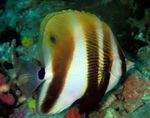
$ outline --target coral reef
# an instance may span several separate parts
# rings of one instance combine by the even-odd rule
[[[10,86],[11,85],[7,84],[7,79],[5,75],[4,74],[1,63],[0,64],[0,112],[1,110],[0,115],[0,117],[8,118],[11,113],[13,113],[13,105],[15,104],[16,100],[14,95],[10,88]]]
[[[36,102],[34,98],[28,99],[24,96],[22,91],[19,87],[17,79],[18,73],[15,65],[17,60],[30,61],[28,62],[38,63],[38,40],[40,39],[39,32],[39,26],[42,19],[46,14],[59,10],[66,9],[72,9],[83,10],[88,11],[95,14],[108,23],[113,30],[127,58],[135,65],[127,72],[125,80],[121,83],[112,91],[105,96],[100,104],[89,114],[88,113],[89,118],[118,118],[122,117],[129,118],[148,118],[150,115],[150,47],[150,10],[148,1],[144,0],[100,0],[80,0],[82,1],[74,0],[42,0],[44,1],[36,0],[1,0],[0,3],[0,117],[5,118],[18,118],[16,117],[25,118],[60,118],[64,117],[67,110],[59,114],[51,116],[44,116],[37,113],[35,108]]]
[[[37,39],[39,30],[39,25],[42,17],[49,13],[50,12],[54,11],[52,10],[57,10],[59,7],[61,10],[61,6],[63,6],[63,2],[59,1],[58,3],[57,0],[55,4],[54,4],[46,0],[42,2],[38,0],[25,0],[27,1],[19,0],[15,0],[17,1],[12,0],[8,0],[5,6],[5,12],[2,12],[1,15],[0,20],[3,22],[0,22],[0,26],[1,26],[0,32],[3,31],[9,27],[10,27],[16,30],[21,36],[30,37],[34,39]]]

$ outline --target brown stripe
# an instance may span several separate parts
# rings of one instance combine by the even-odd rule
[[[87,51],[88,65],[88,84],[87,93],[93,94],[93,90],[94,91],[98,89],[98,76],[99,60],[99,55],[98,50],[99,52],[98,47],[99,49],[98,41],[97,37],[96,28],[93,28],[89,27],[91,28],[87,30],[87,36],[86,34],[87,38],[86,36],[87,40],[86,43],[87,47]]]
[[[107,88],[109,82],[110,74],[112,63],[112,53],[111,42],[109,33],[109,29],[107,25],[106,24],[102,24],[102,27],[104,34],[103,50],[104,54],[104,66],[101,72],[98,73],[98,69],[101,62],[99,62],[99,52],[98,48],[102,48],[97,45],[99,44],[98,41],[97,34],[95,29],[97,28],[93,27],[90,27],[87,32],[94,37],[91,37],[93,38],[87,40],[87,44],[88,60],[88,81],[88,89],[87,87],[86,93],[79,101],[79,111],[81,114],[85,112],[89,112],[97,105],[104,95]],[[102,74],[101,76],[102,76],[100,84],[98,86],[98,79],[99,73],[103,73]],[[88,47],[92,44],[93,45],[95,45],[92,47],[98,47],[96,48]],[[92,43],[90,42],[93,41]],[[95,46],[96,44],[97,46]]]
[[[86,25],[84,22],[83,28],[84,28],[83,30],[85,34],[84,33],[86,40],[86,46],[88,66],[88,71],[87,75],[88,79],[88,86],[86,91],[82,98],[78,101],[77,102],[79,105],[79,111],[82,115],[82,113],[90,111],[97,103],[98,95],[98,87],[99,67],[99,45],[98,38],[97,29],[95,21],[87,21],[86,19]]]
[[[45,98],[43,103],[41,107],[41,112],[44,113],[48,113],[50,110],[55,104],[64,86],[67,73],[68,69],[69,69],[73,54],[74,48],[74,42],[72,37],[71,39],[62,40],[64,41],[58,45],[53,53],[55,55],[51,56],[53,57],[52,62],[52,66],[53,76],[51,84],[50,84]],[[68,44],[67,46],[65,45]]]

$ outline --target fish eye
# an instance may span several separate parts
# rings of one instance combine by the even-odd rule
[[[54,36],[50,36],[50,42],[54,44],[56,43],[56,38]]]
[[[45,75],[45,68],[43,67],[42,66],[38,73],[38,76],[40,80],[43,80]]]

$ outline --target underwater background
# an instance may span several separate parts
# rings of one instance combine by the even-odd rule
[[[112,91],[107,94],[96,108],[89,114],[89,118],[150,118],[150,5],[148,0],[41,0],[0,0],[0,118],[63,118],[67,110],[59,114],[51,116],[42,116],[36,113],[35,106],[36,106],[36,102],[34,98],[28,99],[24,96],[22,92],[18,86],[15,80],[17,73],[15,69],[15,61],[18,59],[26,61],[33,61],[38,57],[37,45],[39,38],[39,27],[42,20],[47,14],[57,11],[69,9],[85,11],[92,13],[96,15],[101,19],[105,21],[111,28],[115,35],[127,59],[130,60],[129,64],[133,65],[128,71],[124,80]]]

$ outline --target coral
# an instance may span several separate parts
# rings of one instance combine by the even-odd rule
[[[7,84],[6,83],[6,79],[3,74],[0,73],[0,100],[5,103],[9,105],[13,105],[15,101],[15,99],[13,95],[9,94],[4,94],[7,92],[9,92],[10,88],[11,87]]]
[[[144,53],[140,53],[141,51],[142,50],[142,52],[145,50],[143,50],[144,48],[144,46],[148,49],[148,48],[150,44],[150,21],[149,23],[150,19],[150,9],[148,8],[143,8],[143,17],[142,15],[140,19],[138,19],[135,17],[129,17],[127,21],[130,25],[130,26],[132,29],[132,38],[133,36],[132,40],[134,44],[135,44],[135,43],[140,41],[140,43],[138,45],[137,50],[135,55],[137,55],[137,57],[144,58],[145,56],[143,56],[145,54],[146,56],[146,57],[150,54],[146,53],[148,52]],[[132,49],[136,50],[135,49],[135,48],[132,47]],[[147,75],[149,75],[148,73],[149,70],[145,72],[148,72]],[[140,49],[139,51],[139,48],[143,48],[142,49]],[[146,63],[146,64],[150,65],[147,63]],[[139,9],[141,8],[136,8]],[[141,57],[140,54],[142,55]],[[147,59],[149,60],[148,57]],[[143,43],[144,45],[142,45]],[[141,68],[140,70],[142,70]]]
[[[42,1],[36,0],[25,0],[27,1],[19,0],[15,0],[17,1],[12,0],[8,0],[6,3],[5,8],[5,12],[2,12],[1,16],[0,14],[0,25],[1,27],[0,32],[1,32],[7,29],[7,27],[9,27],[13,29],[22,36],[29,37],[33,38],[33,39],[37,40],[39,36],[38,34],[39,30],[39,25],[42,17],[43,17],[54,10],[58,9],[62,9],[60,8],[63,7],[63,1],[55,1],[54,3],[46,0]]]
[[[37,51],[38,49],[38,45],[37,44],[33,44],[33,45],[27,47],[23,46],[25,47],[21,46],[17,47],[16,50],[17,54],[19,55],[19,59],[21,60],[28,61],[34,61],[32,60],[37,59],[38,61],[39,57],[39,52]]]
[[[137,28],[138,29],[138,33],[134,35],[135,40],[140,40],[149,44],[150,44],[150,21],[149,23],[150,17],[150,9],[145,9],[144,15],[142,19],[138,20],[140,19],[130,18],[129,16],[128,22],[131,26],[133,28]]]
[[[25,118],[25,114],[26,115],[28,111],[26,109],[22,109],[18,111],[17,111],[9,116],[9,118]]]
[[[11,60],[11,53],[10,44],[8,41],[7,43],[1,44],[0,47],[0,55],[1,59],[0,57],[0,62],[8,61],[9,63]]]
[[[21,36],[21,44],[26,47],[31,46],[33,43],[33,39],[28,37],[23,36],[22,38]]]
[[[2,101],[7,104],[9,105],[13,105],[15,100],[15,98],[11,95],[7,95],[3,93],[1,93],[0,96],[1,101]]]
[[[149,111],[150,107],[150,103],[144,105],[136,111],[134,112],[129,113],[127,116],[127,118],[149,118],[150,114],[150,109]]]
[[[141,98],[145,95],[143,94],[147,91],[148,93],[148,91],[150,92],[147,88],[149,85],[150,87],[150,81],[148,82],[142,78],[137,78],[139,77],[133,76],[132,75],[128,77],[124,84],[123,93],[123,94],[125,101],[125,108],[126,110],[131,112],[136,110],[138,108],[143,105],[142,99]]]
[[[120,118],[121,117],[119,113],[114,109],[112,108],[108,108],[106,111],[105,115],[104,113],[104,118]]]
[[[37,107],[36,102],[38,102],[34,99],[28,99],[27,102],[27,107],[30,109],[36,109],[36,105]]]
[[[49,115],[41,115],[32,111],[28,111],[28,112],[25,117],[26,118],[32,118],[30,117],[35,118],[64,118],[65,114],[65,112],[59,113],[61,114]]]
[[[10,117],[9,116],[13,111],[13,109],[12,109],[16,101],[15,97],[14,96],[11,92],[9,84],[6,83],[6,78],[3,73],[0,72],[0,117],[6,118]]]

